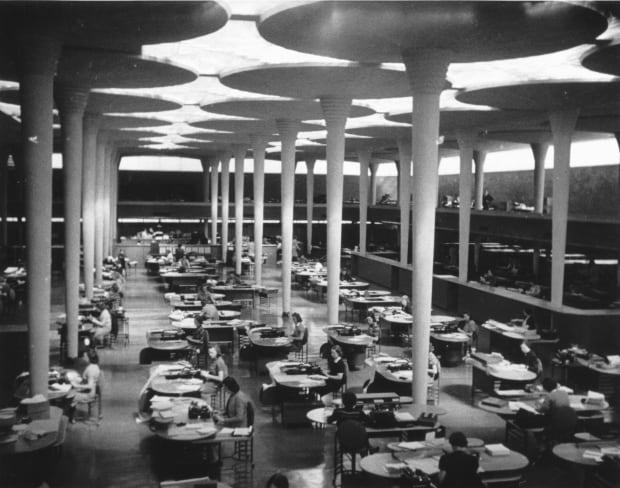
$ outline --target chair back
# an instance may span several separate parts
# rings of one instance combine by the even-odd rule
[[[197,478],[181,480],[166,481],[162,481],[159,486],[162,488],[192,488],[205,485],[209,482],[213,483],[212,479],[208,477],[200,477],[202,478]]]
[[[338,426],[336,435],[339,443],[343,451],[348,452],[358,452],[363,450],[367,447],[368,441],[368,435],[364,426],[360,421],[349,419],[341,422]]]
[[[549,419],[548,430],[550,439],[554,444],[559,443],[572,441],[572,437],[575,432],[577,421],[577,415],[574,409],[569,406],[559,406],[551,409],[549,413]]]
[[[253,426],[255,418],[255,413],[254,406],[252,402],[253,401],[248,401],[246,408],[247,423],[247,427],[249,427]]]
[[[307,326],[304,330],[301,342],[301,345],[302,347],[307,344],[308,340],[309,332]]]

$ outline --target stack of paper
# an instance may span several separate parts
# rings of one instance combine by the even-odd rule
[[[596,392],[589,390],[587,393],[586,398],[586,402],[590,404],[595,404],[600,405],[604,403],[605,402],[605,398],[603,394],[602,393]]]
[[[591,459],[597,462],[601,462],[603,454],[601,451],[591,450],[585,450],[583,453],[583,457],[587,459]]]
[[[418,441],[411,441],[409,442],[400,442],[398,445],[399,448],[401,448],[409,450],[414,450],[426,448],[427,446],[424,442]]]
[[[394,411],[394,416],[397,422],[413,422],[415,419],[410,412],[402,412],[396,411],[395,413]]]
[[[610,366],[615,368],[620,366],[620,355],[608,355],[607,358],[608,361]]]
[[[485,450],[489,455],[494,456],[505,456],[510,454],[510,450],[505,446],[502,444],[488,444],[490,445],[486,445]]]

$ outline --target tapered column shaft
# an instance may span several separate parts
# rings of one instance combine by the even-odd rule
[[[358,151],[358,157],[360,165],[359,192],[359,249],[360,253],[364,254],[366,253],[367,231],[367,225],[369,185],[369,168],[372,151],[369,149],[366,149]]]
[[[105,134],[100,132],[98,137],[95,173],[95,270],[95,283],[100,287],[102,283],[103,250],[104,219],[105,167],[106,157],[106,148],[107,140]]]
[[[326,158],[327,164],[327,183],[326,187],[327,205],[327,279],[328,283],[327,296],[327,316],[328,324],[337,324],[339,320],[339,299],[341,260],[342,213],[343,197],[343,168],[345,149],[345,126],[351,105],[351,100],[337,97],[325,97],[320,100],[326,124],[327,132]]]
[[[228,242],[229,205],[229,190],[230,176],[229,172],[230,166],[230,154],[225,154],[221,159],[221,206],[222,221],[221,228],[221,239],[222,259],[227,262]]]
[[[51,293],[51,239],[52,193],[53,112],[53,79],[61,45],[52,39],[20,39],[16,54],[19,72],[22,131],[23,164],[25,181],[26,251],[28,276],[27,285],[27,314],[31,395],[40,394],[47,398],[48,392],[50,297]]]
[[[313,226],[313,219],[314,211],[313,207],[314,201],[314,174],[315,158],[306,158],[307,173],[306,182],[306,202],[307,200],[306,211],[306,253],[309,257],[312,252]]]
[[[480,150],[475,150],[473,153],[473,158],[475,162],[475,201],[474,206],[476,210],[483,210],[484,184],[484,168],[487,152]],[[460,194],[459,197],[460,201],[463,202],[463,198]]]
[[[96,173],[97,137],[100,121],[100,116],[88,113],[84,116],[83,139],[83,159],[82,182],[82,227],[83,249],[83,276],[85,287],[85,296],[90,300],[93,296],[95,258],[96,196]]]
[[[553,136],[554,152],[553,185],[552,232],[551,301],[552,305],[561,306],[563,301],[564,285],[566,241],[568,212],[570,173],[570,158],[572,134],[575,126],[579,111],[567,109],[568,110],[549,113],[549,119]]]
[[[254,243],[255,265],[255,280],[257,285],[262,285],[262,272],[263,262],[262,258],[263,252],[263,230],[264,208],[264,168],[265,150],[267,142],[263,137],[255,136],[252,139],[252,149],[254,161],[253,184],[254,225]]]
[[[466,283],[468,279],[469,259],[470,223],[471,213],[471,190],[472,160],[474,156],[473,145],[475,137],[473,133],[465,132],[456,134],[460,152],[460,165],[459,188],[460,205],[459,206],[459,281]]]
[[[79,299],[80,265],[80,226],[82,191],[83,117],[88,98],[88,89],[73,87],[64,87],[59,89],[58,104],[60,110],[63,144],[64,216],[64,251],[65,273],[65,301],[66,325],[67,357],[74,359],[78,357]]]
[[[409,228],[410,216],[410,188],[411,180],[410,176],[411,172],[411,144],[409,140],[405,139],[398,139],[397,143],[399,152],[399,181],[398,179],[399,187],[400,229],[400,263],[406,265],[408,260],[409,242],[410,226]]]
[[[377,201],[377,174],[379,163],[374,162],[370,164],[370,205],[376,205]]]
[[[210,201],[209,189],[210,191],[210,169],[212,165],[212,161],[209,157],[201,160],[202,169],[203,169],[202,178],[202,182],[203,202],[208,205]],[[205,214],[203,233],[204,237],[208,240],[209,236],[209,220]]]
[[[244,166],[245,156],[247,149],[246,145],[240,146],[236,145],[234,148],[235,168],[235,178],[234,182],[235,186],[235,270],[237,274],[241,274],[242,270],[243,231],[244,203]]]
[[[211,242],[214,247],[217,242],[217,231],[218,209],[218,170],[219,160],[214,160],[211,165],[211,236]]]
[[[295,154],[295,143],[300,124],[293,120],[278,120],[277,125],[282,144],[281,157],[282,168],[281,175],[281,226],[282,248],[281,268],[282,272],[282,314],[289,314],[291,310],[291,277],[293,230],[294,196]]]
[[[430,320],[432,300],[432,277],[434,254],[435,211],[437,199],[438,175],[438,152],[437,141],[439,134],[439,98],[444,86],[448,62],[448,52],[429,50],[403,56],[411,84],[413,97],[412,132],[412,149],[415,177],[412,192],[413,198],[412,269],[412,313],[413,317],[412,340],[413,367],[412,394],[415,403],[426,404],[428,377],[426,373],[428,366],[428,352],[430,337]]]
[[[534,159],[535,164],[534,173],[534,209],[535,213],[543,214],[544,210],[544,197],[545,175],[545,162],[549,146],[548,142],[539,142],[530,144]]]

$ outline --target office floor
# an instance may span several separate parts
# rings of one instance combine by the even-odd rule
[[[157,441],[144,425],[135,424],[133,414],[137,409],[138,394],[147,378],[149,366],[138,365],[138,353],[146,344],[145,331],[150,328],[167,326],[169,308],[163,299],[163,287],[155,278],[147,276],[144,269],[129,272],[124,302],[130,322],[130,345],[100,350],[101,365],[104,375],[103,419],[100,424],[79,422],[69,426],[66,443],[61,456],[54,466],[48,482],[51,487],[101,488],[116,487],[156,487],[165,477],[169,467],[153,456]],[[279,423],[272,423],[270,407],[261,407],[258,397],[260,386],[269,378],[252,374],[246,366],[234,356],[230,373],[239,380],[243,390],[249,394],[257,405],[254,486],[261,487],[272,473],[280,471],[288,476],[293,488],[330,487],[332,482],[333,428],[317,429],[306,427],[284,429]],[[440,405],[449,412],[440,419],[449,432],[459,430],[489,442],[503,442],[504,422],[496,416],[473,407],[469,401],[469,386],[471,382],[471,369],[465,365],[454,368],[444,368],[442,375]],[[310,332],[310,352],[314,354],[325,340],[322,329],[326,305],[317,303],[314,297],[301,289],[292,292],[293,310],[301,314]],[[529,487],[569,488],[578,485],[576,474],[567,467],[553,466],[533,466],[528,472]],[[275,305],[270,310],[244,310],[242,318],[253,318],[270,324],[283,323]],[[62,282],[54,286],[52,298],[52,317],[62,313]],[[266,268],[264,284],[278,286],[280,279],[279,269]],[[368,377],[368,369],[352,373],[350,384],[360,386]],[[53,333],[51,343],[51,364],[58,362],[58,336]],[[400,348],[385,346],[382,351],[398,354]],[[233,482],[226,474],[222,481]],[[344,308],[340,316],[344,320]],[[376,486],[371,482],[366,486]]]

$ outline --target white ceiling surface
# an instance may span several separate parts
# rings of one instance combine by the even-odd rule
[[[334,59],[300,53],[271,44],[259,35],[254,20],[262,13],[279,4],[283,0],[226,0],[232,15],[231,20],[220,30],[209,35],[180,42],[143,46],[143,54],[187,66],[202,75],[194,82],[184,85],[162,88],[120,91],[125,93],[163,96],[182,103],[184,107],[174,111],[143,115],[170,121],[172,125],[158,129],[171,135],[157,140],[159,147],[174,147],[184,143],[182,135],[200,130],[188,125],[193,122],[224,116],[203,112],[198,105],[232,98],[265,97],[257,94],[242,92],[226,87],[219,82],[217,75],[222,72],[257,64],[317,62],[336,62]],[[580,57],[593,46],[585,45],[564,51],[541,56],[481,63],[451,64],[448,71],[448,79],[454,88],[465,88],[516,83],[535,80],[540,81],[563,79],[600,81],[616,79],[614,77],[590,71],[581,66]],[[380,112],[376,115],[349,121],[350,126],[356,126],[384,122],[383,113],[411,108],[411,98],[381,100],[365,100],[359,102]],[[442,108],[455,108],[463,105],[454,99],[454,90],[445,90],[441,100]],[[620,26],[615,24],[602,36],[607,38],[620,37]],[[324,130],[311,133],[300,133],[300,137],[312,138],[325,137]],[[0,104],[0,110],[9,112],[16,109]]]

